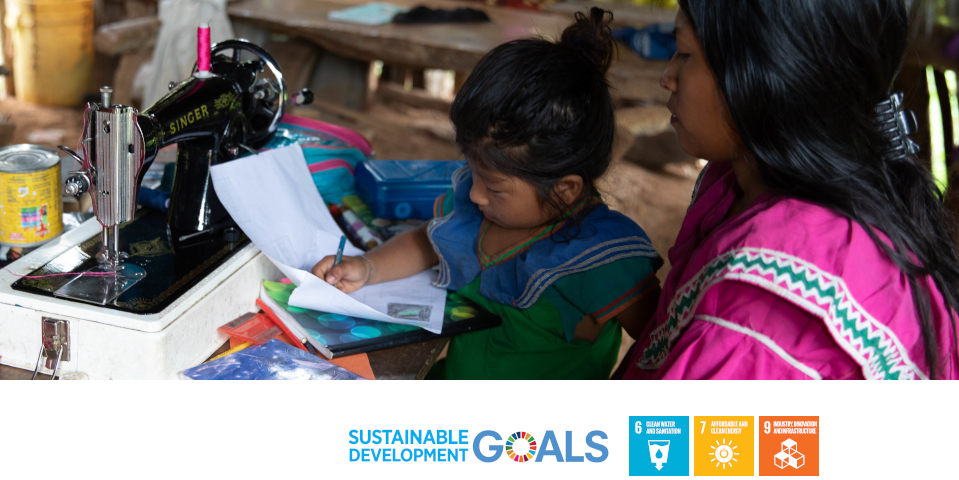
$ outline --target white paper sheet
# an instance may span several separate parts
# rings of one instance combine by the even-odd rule
[[[316,189],[299,146],[291,146],[228,162],[212,167],[211,174],[217,196],[240,227],[260,249],[274,260],[294,268],[308,272],[323,257],[336,253],[341,235],[339,228]],[[362,255],[362,251],[347,243],[343,255]],[[299,286],[296,278],[290,277]]]
[[[420,326],[434,332],[434,324],[441,330],[445,305],[445,290],[434,287],[410,289],[409,285],[413,282],[429,285],[433,278],[433,271],[427,271],[406,279],[369,286],[348,295],[344,295],[326,282],[312,275],[307,275],[302,285],[295,289],[290,298],[290,305],[308,309],[340,313],[358,302],[363,311],[350,315],[376,320]],[[348,303],[343,306],[337,302]]]
[[[342,233],[313,183],[300,147],[295,145],[265,152],[212,167],[211,174],[217,196],[243,231],[298,288],[291,294],[290,305],[344,315],[402,324],[420,326],[434,333],[441,333],[445,304],[445,290],[431,286],[434,272],[428,271],[406,279],[369,286],[348,296],[309,272],[323,257],[336,253]],[[347,243],[343,254],[352,256],[364,254],[361,250]]]

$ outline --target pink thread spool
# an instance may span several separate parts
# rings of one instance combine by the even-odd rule
[[[208,23],[201,23],[198,28],[197,33],[197,60],[198,76],[204,77],[210,75],[211,57],[211,52],[210,29]]]

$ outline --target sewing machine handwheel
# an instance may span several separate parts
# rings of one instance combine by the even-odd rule
[[[268,68],[275,80],[267,82],[255,82],[259,85],[268,85],[278,90],[274,106],[258,103],[251,110],[253,118],[248,119],[251,124],[255,124],[258,117],[264,116],[269,118],[269,122],[266,127],[249,133],[248,145],[258,148],[261,144],[266,142],[276,130],[285,112],[285,101],[287,97],[287,89],[285,80],[278,64],[271,55],[259,46],[245,40],[236,39],[224,41],[213,45],[211,51],[211,57],[215,59],[218,54],[227,50],[233,50],[231,60],[238,63],[240,58],[239,50],[244,50],[257,56],[262,63]]]

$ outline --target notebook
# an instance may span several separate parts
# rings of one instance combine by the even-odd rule
[[[322,358],[307,353],[278,340],[274,339],[262,345],[253,346],[183,371],[178,375],[181,379],[204,380],[355,380],[363,378]]]
[[[264,281],[261,290],[261,298],[296,335],[306,339],[324,357],[331,358],[386,349],[495,327],[501,325],[501,319],[487,312],[464,297],[454,292],[447,293],[442,334],[435,334],[417,327],[351,317],[293,307],[288,304],[289,298],[296,286],[292,284]]]

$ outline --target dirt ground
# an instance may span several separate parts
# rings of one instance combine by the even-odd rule
[[[0,101],[0,115],[8,116],[8,122],[12,122],[15,126],[12,138],[4,143],[9,144],[15,144],[28,143],[56,148],[60,144],[75,148],[82,128],[81,108],[53,107],[34,105],[7,98]]]

